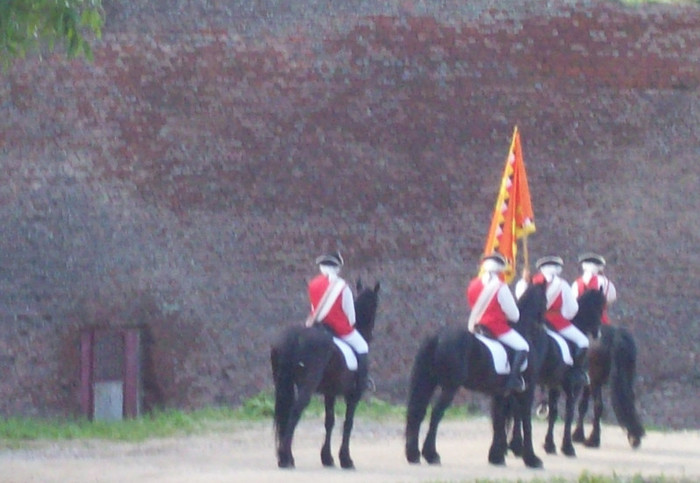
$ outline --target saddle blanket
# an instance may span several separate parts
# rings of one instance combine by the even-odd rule
[[[565,363],[570,366],[573,366],[574,362],[568,344],[564,338],[558,333],[546,327],[547,334],[556,341],[559,347],[562,354],[562,358]]]
[[[340,350],[344,357],[347,366],[350,371],[356,371],[358,367],[358,362],[355,353],[351,347],[345,342],[337,337],[333,337],[333,341]]]
[[[475,337],[487,347],[491,353],[496,373],[501,375],[510,374],[511,369],[506,350],[503,345],[503,344],[495,340],[480,334],[475,334]],[[527,358],[522,365],[520,370],[523,371],[527,368]]]

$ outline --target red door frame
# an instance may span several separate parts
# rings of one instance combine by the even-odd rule
[[[81,336],[80,361],[80,401],[81,411],[89,420],[93,420],[94,412],[95,354],[95,341],[99,332],[115,331],[121,335],[124,341],[123,368],[122,380],[123,384],[123,408],[122,415],[126,418],[133,418],[138,416],[140,412],[140,397],[139,393],[140,383],[140,329],[131,327],[114,329],[93,327],[82,331]]]

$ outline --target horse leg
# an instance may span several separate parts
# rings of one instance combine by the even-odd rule
[[[507,450],[507,440],[505,424],[506,418],[506,408],[507,396],[497,394],[492,397],[492,405],[491,409],[493,437],[492,438],[492,443],[489,450],[488,461],[494,465],[505,465],[505,457]]]
[[[593,405],[593,415],[592,430],[588,438],[584,441],[584,445],[588,447],[598,448],[600,445],[600,440],[601,428],[600,421],[602,416],[603,410],[602,385],[599,385],[592,389]]]
[[[451,388],[442,387],[438,399],[432,409],[429,427],[425,437],[421,454],[429,464],[437,465],[441,462],[439,454],[436,449],[436,441],[438,425],[443,417],[446,410],[450,405],[459,387],[449,387]]]
[[[335,422],[335,416],[334,412],[335,402],[335,396],[327,394],[324,396],[325,412],[325,419],[324,423],[325,431],[325,437],[323,446],[321,452],[321,459],[323,466],[330,467],[334,466],[334,460],[331,453],[331,438],[332,432]]]
[[[293,468],[295,465],[292,449],[292,442],[295,429],[301,417],[302,412],[310,402],[312,391],[309,387],[300,388],[297,398],[292,406],[286,426],[282,432],[279,442],[277,454],[278,458],[278,467],[283,468]]]
[[[584,442],[585,438],[584,422],[588,407],[590,395],[590,385],[586,385],[588,386],[584,386],[582,394],[578,406],[578,411],[577,422],[576,427],[572,435],[572,441],[580,443]]]
[[[509,401],[508,406],[512,420],[512,426],[511,437],[508,447],[516,457],[521,457],[523,452],[523,445],[522,422],[520,415],[521,412],[519,402],[513,395]]]
[[[572,383],[566,386],[565,397],[566,395],[565,404],[564,430],[561,449],[563,454],[567,456],[574,457],[577,455],[572,441],[571,430],[575,409],[575,404],[580,386]]]
[[[359,402],[359,395],[354,393],[351,397],[346,397],[346,409],[341,446],[339,452],[339,456],[341,467],[345,469],[354,469],[354,463],[350,456],[349,443],[350,437],[354,422],[354,416],[357,405]],[[359,394],[361,391],[357,391]]]
[[[532,421],[532,407],[534,400],[534,387],[530,387],[522,394],[516,396],[517,407],[519,414],[519,418],[521,422],[523,442],[522,453],[522,457],[525,464],[531,468],[541,468],[543,464],[542,460],[535,454],[533,444]]]
[[[553,436],[553,429],[558,416],[558,408],[559,388],[550,388],[549,391],[548,404],[549,408],[548,417],[548,426],[544,446],[546,453],[551,454],[556,454],[556,447]]]
[[[405,454],[408,462],[414,464],[420,463],[419,436],[421,424],[426,414],[426,411],[436,387],[433,383],[424,388],[420,387],[412,391],[407,409],[405,437]]]
[[[408,406],[407,411],[407,418],[405,434],[405,454],[408,462],[414,464],[420,463],[419,436],[420,430],[420,426],[425,416],[427,407],[432,396],[434,388],[429,391],[421,391],[411,395],[411,401]]]

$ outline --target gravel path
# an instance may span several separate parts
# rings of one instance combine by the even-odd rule
[[[668,432],[650,431],[637,451],[630,448],[622,431],[616,427],[603,427],[603,446],[596,450],[577,446],[577,458],[546,454],[541,449],[546,427],[539,420],[535,424],[536,450],[545,463],[542,470],[527,469],[516,457],[508,456],[506,467],[493,467],[486,462],[490,438],[490,426],[486,417],[465,421],[444,421],[437,439],[442,459],[442,466],[408,465],[403,455],[403,428],[400,422],[357,421],[351,445],[352,454],[357,467],[355,471],[322,468],[318,457],[323,436],[322,422],[316,418],[302,421],[295,438],[296,470],[280,470],[276,466],[271,425],[265,422],[240,424],[235,430],[181,438],[155,440],[134,444],[94,441],[80,441],[53,443],[40,442],[21,449],[0,449],[0,481],[7,482],[185,482],[259,481],[264,482],[385,482],[470,481],[481,479],[526,481],[559,477],[568,480],[576,479],[585,471],[597,475],[625,477],[634,475],[655,476],[693,481],[700,481],[700,431]],[[340,437],[335,433],[334,446],[336,453]]]

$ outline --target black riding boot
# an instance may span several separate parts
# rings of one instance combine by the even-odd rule
[[[366,353],[364,354],[356,354],[358,363],[357,374],[357,384],[356,389],[360,395],[364,392],[367,387],[368,383],[369,369],[369,365],[368,354]]]
[[[527,358],[529,352],[525,351],[515,351],[511,365],[511,371],[506,382],[505,391],[509,392],[513,391],[518,392],[522,392],[526,389],[526,385],[521,375],[520,368]]]
[[[588,367],[587,348],[577,348],[574,357],[574,368],[576,372],[575,378],[578,383],[584,386],[588,385],[590,381],[588,373]]]

